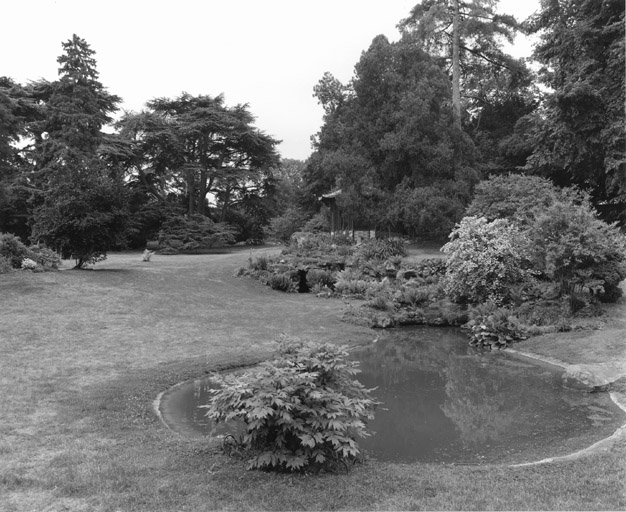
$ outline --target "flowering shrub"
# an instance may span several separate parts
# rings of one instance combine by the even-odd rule
[[[59,255],[54,251],[48,248],[35,246],[31,246],[30,250],[33,257],[39,265],[48,270],[57,270],[61,264],[61,259]]]
[[[21,264],[21,268],[24,269],[29,270],[33,270],[37,267],[37,263],[31,259],[30,258],[26,258],[22,260]]]
[[[331,344],[320,345],[287,340],[281,344],[278,359],[261,365],[260,369],[236,376],[216,376],[222,388],[211,391],[213,395],[206,408],[208,417],[217,423],[241,420],[246,427],[240,442],[250,455],[249,468],[285,471],[301,471],[311,467],[332,469],[338,464],[356,461],[360,453],[355,438],[369,436],[365,423],[372,418],[376,403],[365,388],[355,378],[357,362],[347,360],[348,353],[342,348]]]
[[[465,217],[450,235],[450,240],[441,250],[449,255],[446,264],[446,274],[443,282],[447,295],[456,301],[474,303],[492,302],[496,304],[506,303],[509,299],[511,285],[525,279],[529,273],[523,268],[528,242],[520,231],[506,220],[500,219],[491,222],[481,217]]]

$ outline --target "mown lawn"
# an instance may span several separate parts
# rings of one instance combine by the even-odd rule
[[[155,256],[150,263],[141,262],[140,254],[114,254],[92,271],[66,271],[43,274],[19,273],[0,276],[0,511],[20,511],[334,510],[505,509],[595,509],[614,510],[626,508],[626,443],[620,440],[608,450],[573,461],[518,468],[488,466],[398,465],[371,461],[344,475],[281,475],[245,471],[244,464],[207,447],[203,441],[185,439],[165,428],[153,412],[154,397],[173,384],[215,369],[253,363],[268,356],[279,333],[352,345],[371,341],[377,333],[338,321],[343,302],[275,292],[254,281],[231,277],[237,266],[245,264],[249,250],[232,253],[191,256]]]

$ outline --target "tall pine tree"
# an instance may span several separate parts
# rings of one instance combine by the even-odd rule
[[[40,81],[32,85],[32,97],[43,105],[42,120],[31,123],[30,130],[34,140],[33,151],[34,169],[32,183],[36,191],[32,239],[38,242],[42,241],[62,252],[64,256],[75,258],[77,268],[103,259],[110,248],[122,243],[127,221],[126,195],[123,184],[116,173],[111,173],[98,154],[104,140],[103,127],[112,120],[110,116],[116,109],[120,98],[108,93],[99,80],[93,51],[86,41],[75,35],[63,45],[64,54],[59,57],[59,79],[54,82]]]

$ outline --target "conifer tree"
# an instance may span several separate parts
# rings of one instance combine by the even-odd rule
[[[115,111],[120,98],[107,92],[99,80],[93,51],[86,41],[76,35],[63,44],[64,54],[59,57],[59,79],[53,82],[39,81],[32,85],[32,97],[42,105],[42,119],[31,123],[30,129],[34,142],[33,146],[34,174],[32,182],[36,191],[32,240],[41,241],[63,252],[64,256],[75,258],[77,268],[104,258],[108,249],[122,242],[127,220],[126,198],[123,184],[115,173],[111,173],[100,157],[99,150],[104,139],[102,128],[111,121],[110,115]]]

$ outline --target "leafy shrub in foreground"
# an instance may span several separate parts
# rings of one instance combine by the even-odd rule
[[[260,369],[236,376],[216,376],[222,388],[213,390],[211,401],[207,406],[207,416],[216,423],[240,420],[246,427],[240,443],[250,452],[249,468],[285,471],[301,471],[310,467],[332,469],[338,465],[358,460],[359,453],[356,438],[369,436],[365,423],[372,418],[376,403],[365,388],[355,378],[357,362],[347,360],[348,353],[343,348],[330,344],[317,344],[292,341],[282,342],[277,360],[261,364]]]

